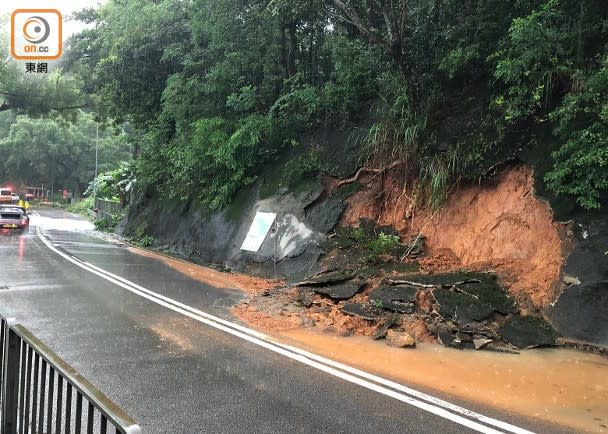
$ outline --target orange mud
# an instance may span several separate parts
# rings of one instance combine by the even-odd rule
[[[234,288],[239,289],[245,292],[258,293],[281,284],[281,282],[233,273],[222,272],[174,258],[169,257],[147,250],[134,247],[129,247],[129,251],[137,254],[143,256],[160,260],[165,264],[181,273],[199,281],[217,288]]]
[[[464,351],[446,348],[435,345],[419,345],[413,350],[392,348],[371,339],[359,337],[346,338],[307,330],[298,329],[281,332],[277,335],[293,344],[329,358],[406,384],[412,384],[446,393],[456,397],[572,428],[578,432],[608,432],[608,358],[566,349],[529,350],[517,355],[504,354],[485,351]]]
[[[286,331],[304,327],[311,327],[317,330],[344,336],[356,335],[370,337],[374,335],[382,326],[382,322],[370,321],[357,317],[344,314],[340,308],[347,303],[364,303],[368,300],[365,292],[358,294],[346,301],[337,302],[320,295],[312,295],[312,306],[308,308],[302,308],[298,296],[298,289],[292,289],[288,291],[278,291],[267,297],[254,296],[244,300],[230,310],[237,318],[253,327],[270,333],[278,331]],[[415,314],[402,317],[392,328],[409,333],[417,342],[436,343],[436,338],[429,331],[423,317]]]
[[[265,279],[263,278],[234,273],[229,274],[231,280],[237,283],[244,292],[256,294],[263,292],[269,289],[281,287],[281,288],[285,286],[284,281],[280,280]]]
[[[512,295],[524,310],[539,310],[553,301],[559,290],[558,279],[562,262],[562,246],[558,224],[554,223],[550,207],[534,196],[533,181],[533,170],[526,166],[517,166],[503,171],[493,180],[483,185],[463,186],[452,194],[442,210],[434,215],[429,210],[417,210],[412,207],[410,192],[390,176],[369,178],[368,184],[348,200],[348,207],[340,222],[345,225],[357,225],[360,217],[370,218],[382,225],[392,225],[399,231],[405,241],[421,233],[425,236],[429,255],[421,261],[422,270],[428,272],[450,271],[464,267],[476,270],[495,270]]]
[[[184,333],[184,330],[187,329],[189,322],[189,318],[184,317],[175,319],[175,317],[171,315],[166,315],[166,318],[160,317],[155,317],[155,322],[147,325],[143,324],[141,325],[157,335],[160,342],[167,343],[180,351],[169,350],[170,355],[171,354],[182,352],[187,352],[193,350],[193,344],[188,332]]]

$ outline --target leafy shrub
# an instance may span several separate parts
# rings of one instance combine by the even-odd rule
[[[309,126],[320,108],[320,98],[316,88],[309,85],[305,85],[290,92],[278,98],[269,111],[269,116],[280,121],[284,124],[296,129]]]
[[[399,237],[395,235],[386,234],[381,231],[376,238],[370,241],[366,244],[366,248],[370,251],[372,255],[380,256],[381,255],[386,255],[390,254],[399,243]]]
[[[366,235],[364,229],[360,227],[354,227],[350,228],[346,228],[345,232],[344,232],[347,237],[353,241],[357,243],[358,243],[364,240]]]
[[[198,192],[198,196],[202,204],[214,209],[218,209],[228,204],[233,195],[242,187],[252,184],[256,178],[255,168],[272,158],[284,142],[280,129],[276,127],[272,119],[266,116],[251,115],[233,123],[221,118],[201,119],[193,123],[193,132],[191,138],[183,142],[181,146],[172,146],[168,152],[168,160],[164,164],[171,167],[166,184],[170,197],[185,200],[194,192]]]
[[[93,197],[89,197],[83,199],[78,202],[71,204],[67,209],[67,211],[74,213],[83,215],[88,217],[88,211],[93,209]]]
[[[283,180],[285,180],[285,184],[291,186],[304,179],[314,177],[319,174],[322,168],[321,153],[320,147],[314,146],[306,153],[297,157],[286,163],[283,169]]]
[[[142,247],[149,247],[153,246],[154,242],[154,238],[152,236],[148,235],[144,235],[135,241],[135,245],[136,244]]]
[[[367,251],[363,258],[363,262],[368,265],[375,265],[383,262],[388,255],[394,254],[395,249],[399,244],[399,237],[395,235],[386,234],[382,232],[379,235],[365,244],[365,247]]]
[[[120,221],[123,216],[116,214],[109,219],[105,219],[101,218],[94,221],[94,225],[97,230],[107,232],[113,232],[116,227]]]
[[[115,200],[119,201],[123,207],[128,203],[128,197],[136,182],[135,177],[135,166],[133,161],[124,161],[119,163],[117,168],[108,172],[99,174],[96,180],[89,183],[88,187],[84,194],[87,196],[92,196],[96,194],[98,198],[110,200]]]
[[[608,57],[605,50],[608,39],[606,31],[606,10],[604,2],[592,1],[584,3],[568,1],[546,0],[527,15],[514,19],[507,35],[502,42],[499,51],[492,57],[496,60],[495,77],[505,83],[503,92],[495,98],[494,104],[509,127],[525,125],[529,126],[529,145],[534,146],[538,131],[545,127],[555,150],[552,154],[553,167],[545,176],[547,187],[556,195],[571,195],[580,206],[587,209],[599,208],[601,195],[608,190]]]
[[[579,75],[579,84],[581,89],[566,96],[559,107],[549,115],[551,119],[559,122],[555,134],[564,141],[558,150],[551,155],[554,161],[553,168],[545,177],[548,187],[556,194],[566,194],[574,197],[579,205],[587,209],[599,208],[601,194],[608,190],[608,56],[605,55],[599,68],[587,77]]]
[[[601,192],[608,190],[608,129],[596,123],[592,127],[573,133],[571,139],[562,145],[559,150],[553,153],[554,167],[545,177],[548,187],[556,194],[566,194],[574,197],[577,203],[582,207],[588,209],[599,208]]]
[[[358,39],[351,39],[341,34],[334,34],[327,42],[329,52],[334,62],[331,80],[327,82],[323,90],[323,103],[328,112],[338,117],[343,121],[348,121],[356,112],[360,111],[365,102],[377,97],[378,85],[377,79],[386,64],[378,47],[371,46]]]
[[[257,87],[248,85],[241,88],[239,93],[234,93],[228,96],[226,103],[227,107],[231,108],[233,111],[243,113],[250,111],[255,106],[256,102],[256,97]]]

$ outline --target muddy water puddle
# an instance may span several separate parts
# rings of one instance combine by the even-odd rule
[[[147,250],[134,247],[129,247],[129,251],[142,256],[159,260],[170,267],[183,274],[188,276],[193,279],[208,284],[217,288],[234,288],[239,286],[230,278],[229,274],[221,272],[164,256]]]
[[[461,351],[428,344],[419,346],[413,350],[391,348],[382,343],[361,337],[340,337],[304,329],[297,329],[279,333],[293,344],[337,361],[407,384],[413,384],[447,393],[460,398],[569,427],[577,431],[598,432],[608,432],[608,357],[566,349],[527,350],[518,355],[487,352]]]

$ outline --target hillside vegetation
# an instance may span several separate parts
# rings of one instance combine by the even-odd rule
[[[398,0],[390,2],[375,0],[290,1],[286,0],[208,0],[178,1],[110,0],[98,10],[85,10],[77,16],[93,26],[74,37],[64,64],[65,71],[83,78],[83,92],[91,96],[99,115],[135,128],[129,138],[137,159],[135,173],[140,186],[151,186],[177,200],[197,199],[203,206],[216,209],[227,205],[240,188],[254,182],[262,164],[273,160],[284,148],[297,146],[307,131],[320,128],[350,129],[364,119],[374,119],[363,140],[362,164],[372,168],[398,170],[404,180],[418,180],[421,196],[435,205],[443,201],[450,186],[460,179],[477,180],[496,164],[522,154],[541,154],[546,166],[544,180],[551,193],[572,197],[583,208],[598,208],[608,184],[608,12],[604,0],[524,0],[514,1]],[[304,163],[303,171],[316,172],[323,166]]]
[[[59,184],[79,184],[83,190],[92,171],[90,157],[82,157],[87,163],[75,163],[49,145],[38,150],[21,131],[32,128],[50,133],[42,142],[70,148],[54,138],[54,131],[68,121],[76,124],[65,143],[85,144],[92,140],[90,111],[119,154],[109,153],[105,162],[124,160],[122,129],[136,158],[133,174],[142,190],[156,189],[179,201],[197,201],[202,207],[217,209],[229,204],[239,189],[254,182],[263,164],[274,161],[285,149],[299,146],[308,132],[323,129],[344,130],[363,129],[361,165],[380,171],[391,169],[405,181],[418,181],[417,196],[435,206],[443,202],[451,186],[461,179],[478,180],[502,162],[517,157],[541,163],[540,175],[548,192],[575,200],[581,208],[599,208],[608,187],[608,13],[604,0],[476,0],[464,2],[453,0],[305,0],[108,0],[99,9],[82,10],[76,17],[90,26],[70,40],[60,67],[46,78],[26,76],[11,62],[0,65],[0,111],[11,114],[0,119],[1,151],[13,156],[3,162],[2,177],[9,178],[39,164],[29,153],[46,154],[39,173],[27,182],[49,178],[54,154],[67,168],[77,164],[78,175],[58,172]],[[291,164],[290,170],[311,176],[324,167],[313,155]],[[18,158],[12,154],[24,145],[29,151]],[[119,128],[114,132],[104,127],[112,121]]]

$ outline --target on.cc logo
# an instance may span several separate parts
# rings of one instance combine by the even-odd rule
[[[12,57],[18,60],[52,60],[60,58],[62,53],[62,15],[57,9],[15,9],[11,15],[11,51]]]
[[[40,16],[32,16],[26,20],[23,26],[23,32],[25,39],[29,42],[34,44],[38,44],[42,43],[48,39],[50,32],[50,26],[47,20]]]

